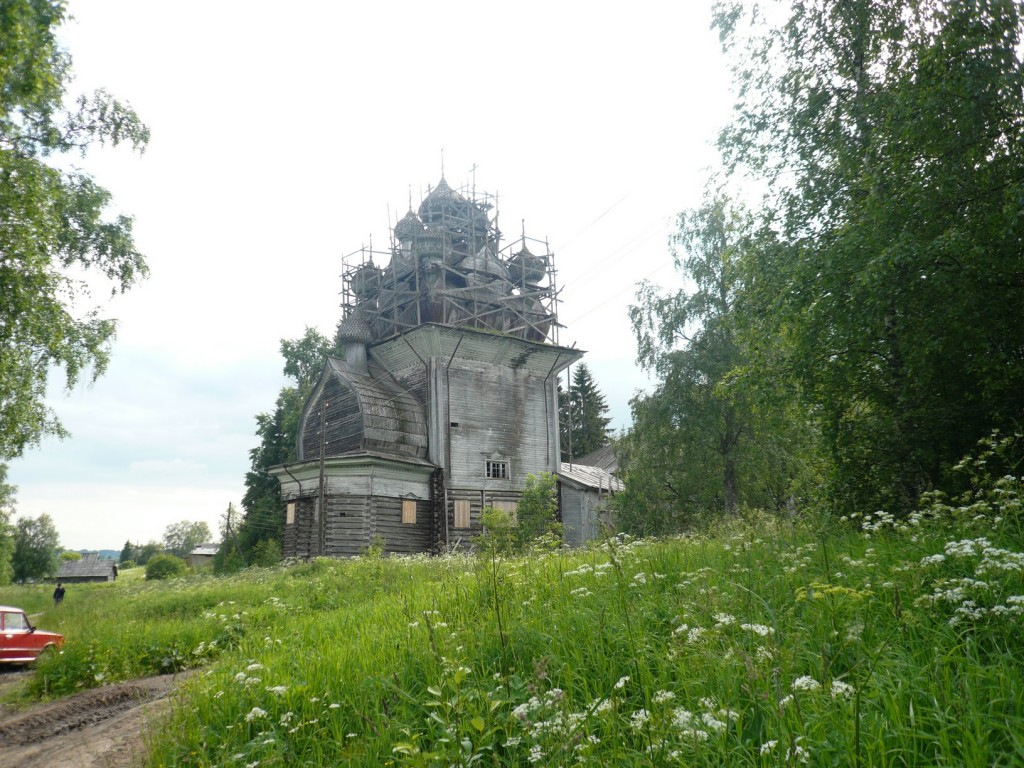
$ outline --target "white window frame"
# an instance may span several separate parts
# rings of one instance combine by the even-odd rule
[[[491,480],[511,480],[511,471],[510,462],[506,459],[485,459],[485,478]]]

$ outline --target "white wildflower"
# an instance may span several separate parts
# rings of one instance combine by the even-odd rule
[[[792,682],[792,689],[796,691],[814,691],[821,688],[821,684],[815,679],[809,676],[801,676]]]
[[[835,680],[831,684],[831,694],[833,698],[839,698],[848,699],[855,693],[855,689],[853,686],[841,681]]]
[[[631,724],[634,730],[639,730],[649,721],[650,717],[646,709],[641,709],[631,714]]]

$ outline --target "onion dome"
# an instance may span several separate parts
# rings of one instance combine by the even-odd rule
[[[373,341],[373,337],[370,327],[360,312],[351,312],[344,317],[337,327],[337,341],[340,343],[350,343],[365,344]]]
[[[381,280],[381,270],[370,261],[361,265],[352,273],[351,280],[351,285],[354,295],[360,300],[374,295],[379,292]]]
[[[509,261],[508,266],[513,281],[517,283],[524,282],[532,284],[538,284],[546,274],[547,266],[547,257],[531,254],[524,241],[522,248]]]
[[[423,231],[424,225],[417,215],[410,209],[407,214],[398,222],[394,228],[395,237],[401,242],[407,242]]]
[[[423,200],[418,210],[421,221],[429,224],[438,223],[444,215],[459,215],[469,202],[449,186],[443,176],[438,184]]]

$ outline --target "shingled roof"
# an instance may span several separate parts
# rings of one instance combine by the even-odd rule
[[[94,580],[111,580],[117,576],[116,561],[108,559],[100,559],[98,553],[84,553],[81,560],[71,560],[63,562],[55,577],[57,581]]]

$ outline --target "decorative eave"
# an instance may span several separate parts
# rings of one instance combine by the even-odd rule
[[[369,347],[370,356],[388,370],[398,370],[430,358],[469,360],[486,364],[526,370],[533,374],[546,378],[560,372],[583,356],[586,352],[578,349],[531,341],[514,336],[467,327],[459,327],[427,323],[399,335],[374,344]]]
[[[430,475],[438,468],[429,462],[415,457],[399,457],[371,451],[359,451],[324,459],[323,468],[324,492],[330,495],[339,494],[366,496],[374,495],[374,483],[380,484],[386,481],[393,487],[397,484],[405,487],[407,493],[419,497],[422,491],[427,488]],[[267,471],[280,481],[282,497],[286,501],[318,494],[320,489],[321,467],[319,460],[311,460],[270,467]]]

